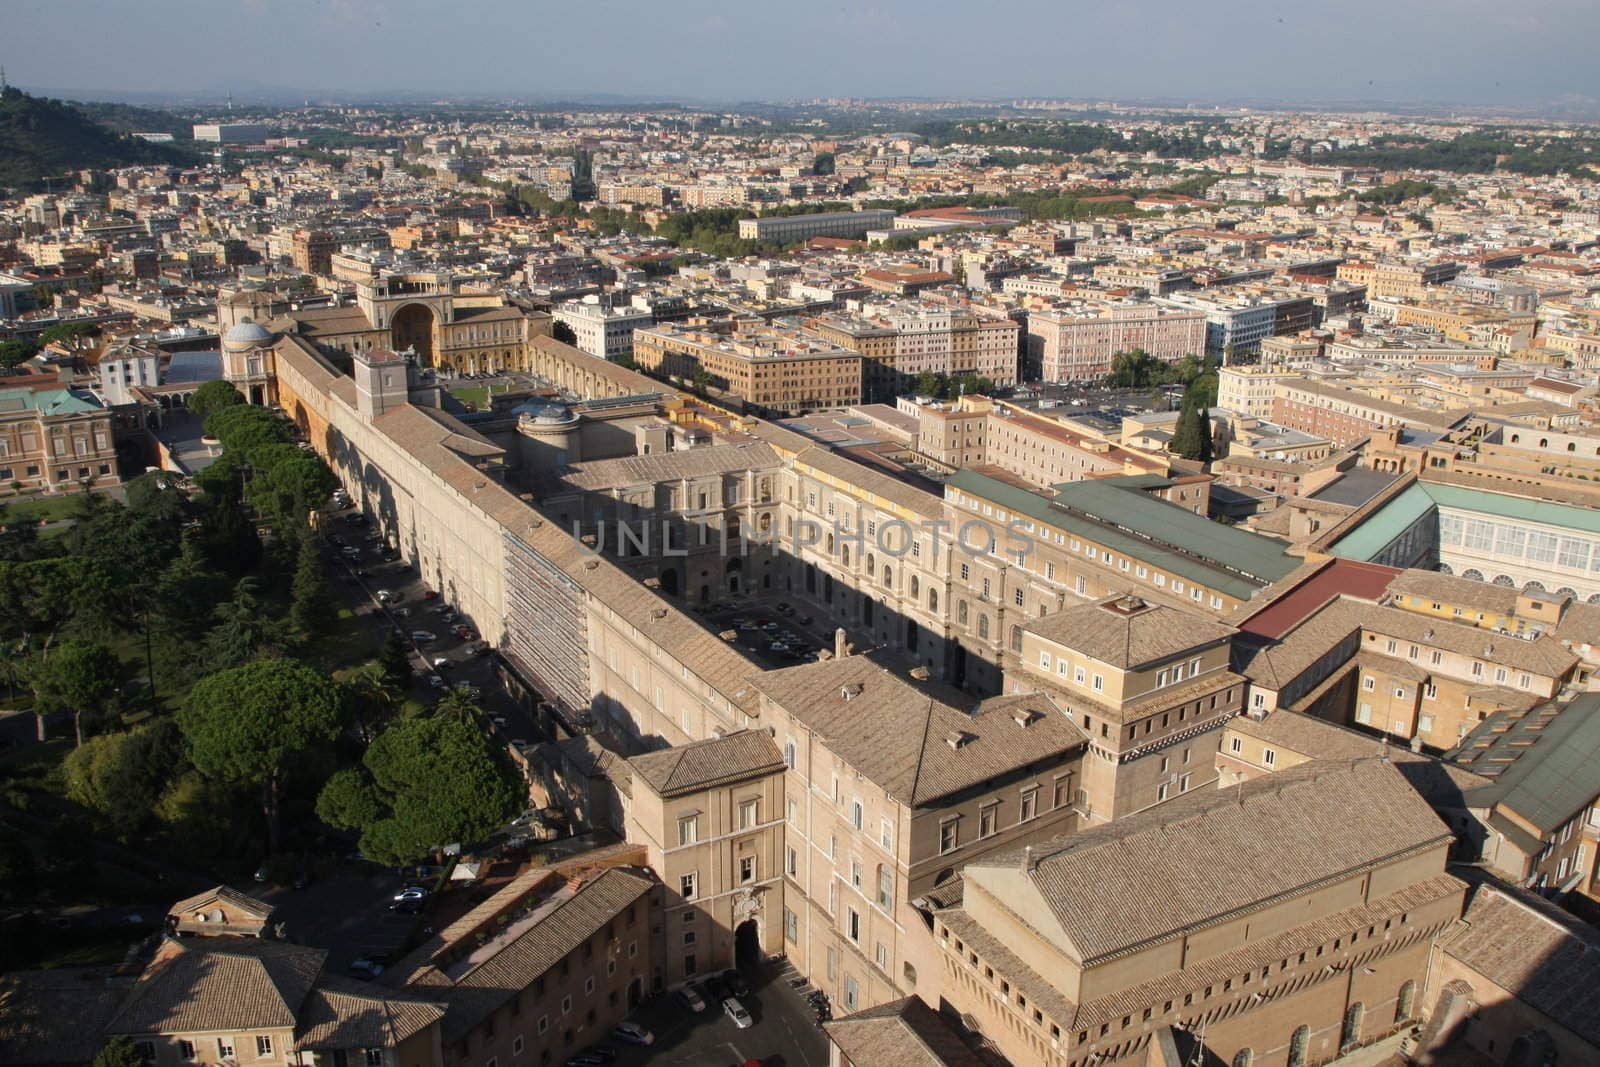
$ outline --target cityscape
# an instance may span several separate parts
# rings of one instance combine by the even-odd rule
[[[403,2],[242,4],[236,13],[156,0],[142,14],[19,5],[0,58],[0,1065],[23,1067],[1542,1067],[1600,1063],[1600,95],[1583,54],[1600,14],[1539,0],[1518,21],[1475,7],[1425,45],[1422,3],[1350,19],[1151,8],[1122,27],[1108,12],[919,9],[599,11],[409,11]]]

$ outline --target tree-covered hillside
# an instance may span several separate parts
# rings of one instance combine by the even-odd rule
[[[77,107],[60,101],[32,96],[12,87],[0,92],[0,186],[32,191],[42,186],[42,179],[84,168],[104,168],[142,164],[181,163],[190,159],[188,152],[173,146],[150,143],[96,123]]]

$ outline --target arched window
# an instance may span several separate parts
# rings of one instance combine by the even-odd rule
[[[844,545],[841,549],[841,558],[843,565],[848,566],[850,563],[850,553],[848,545]]]
[[[909,594],[912,598],[916,598],[920,596],[920,587],[918,577],[913,575],[909,581]]]
[[[1242,1048],[1234,1056],[1232,1060],[1232,1067],[1250,1067],[1253,1059],[1253,1051],[1249,1048]]]
[[[1415,990],[1415,984],[1414,980],[1408,980],[1401,986],[1397,997],[1395,1017],[1394,1022],[1398,1025],[1410,1019],[1413,1013]]]
[[[1567,446],[1567,451],[1570,453],[1576,451],[1576,446],[1575,442],[1569,442]]]
[[[1011,648],[1013,652],[1021,652],[1023,647],[1023,633],[1020,625],[1013,625],[1011,629],[1010,639]]]
[[[968,606],[967,602],[963,600],[958,602],[957,617],[958,624],[965,625],[968,623]]]
[[[1305,1067],[1306,1057],[1309,1040],[1309,1026],[1301,1025],[1293,1032],[1289,1046],[1287,1067]]]
[[[1349,1006],[1345,1015],[1341,1032],[1339,1051],[1341,1055],[1350,1051],[1359,1044],[1364,1013],[1364,1005],[1360,1002],[1355,1002]]]
[[[869,579],[876,570],[874,554],[869,552],[866,557],[866,569]]]
[[[892,589],[893,585],[893,580],[892,569],[886,565],[883,569],[882,580],[884,586]]]
[[[929,610],[936,612],[939,608],[939,599],[937,589],[929,589]]]
[[[989,637],[989,620],[987,614],[980,614],[978,617],[978,636],[985,639]]]
[[[1544,448],[1548,447],[1548,438],[1541,438],[1539,441],[1539,447]]]

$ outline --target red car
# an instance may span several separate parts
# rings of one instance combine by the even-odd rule
[[[423,600],[432,600],[437,599],[439,595],[438,592],[431,590],[424,590],[421,595]]]

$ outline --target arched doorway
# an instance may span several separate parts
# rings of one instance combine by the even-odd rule
[[[735,933],[735,965],[741,969],[759,966],[762,960],[762,953],[758,920],[752,917],[739,924]]]
[[[433,311],[424,304],[408,304],[396,311],[391,320],[391,342],[395,351],[414,350],[420,366],[435,366],[435,342],[437,331],[437,323]]]

